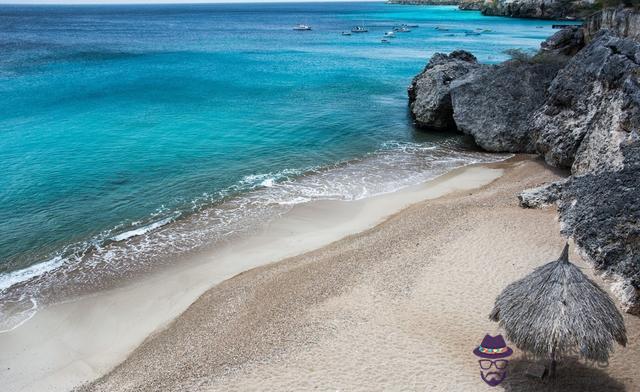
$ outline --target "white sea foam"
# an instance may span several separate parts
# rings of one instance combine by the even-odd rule
[[[33,298],[29,298],[29,302],[31,303],[31,307],[27,309],[23,310],[19,312],[11,312],[10,314],[6,314],[2,313],[4,317],[0,318],[0,334],[3,333],[9,332],[19,327],[25,323],[33,317],[37,313],[38,307],[37,301]]]
[[[51,259],[44,261],[23,269],[0,275],[0,292],[12,286],[26,281],[36,276],[39,276],[56,269],[63,265],[65,263],[65,259],[60,256],[56,256]]]
[[[117,235],[110,238],[114,241],[123,241],[133,237],[140,236],[166,225],[174,221],[175,217],[170,217],[152,223],[148,225],[131,230]]]
[[[432,179],[454,168],[474,163],[501,160],[509,156],[462,150],[445,145],[398,142],[388,142],[376,151],[361,159],[339,163],[326,167],[314,167],[245,176],[236,184],[214,195],[203,195],[202,199],[193,201],[191,213],[168,211],[162,207],[144,222],[128,223],[132,229],[126,231],[123,224],[83,243],[71,245],[50,259],[22,270],[0,276],[0,319],[3,329],[12,328],[28,319],[38,308],[32,304],[46,305],[50,302],[61,300],[60,296],[77,295],[79,291],[88,291],[108,288],[110,284],[174,261],[182,254],[231,240],[238,235],[244,235],[291,209],[294,205],[319,200],[356,200],[391,192]]]

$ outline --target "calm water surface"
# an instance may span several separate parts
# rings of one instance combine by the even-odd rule
[[[224,241],[282,213],[295,204],[320,199],[356,199],[391,191],[425,180],[464,164],[497,159],[468,149],[459,137],[416,134],[406,111],[406,86],[433,53],[466,48],[484,62],[500,62],[508,48],[537,49],[539,42],[552,33],[551,22],[489,17],[451,7],[403,6],[378,3],[313,3],[297,4],[94,6],[0,6],[0,269],[0,330],[14,326],[61,292],[78,292],[159,264],[173,262],[180,254]],[[420,25],[383,45],[382,34],[400,23]],[[363,23],[371,32],[344,37],[339,33]],[[305,32],[291,30],[296,23],[310,24],[314,30]],[[468,33],[483,30],[479,36]]]

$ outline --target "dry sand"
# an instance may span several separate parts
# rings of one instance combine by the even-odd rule
[[[180,314],[204,292],[219,283],[249,269],[322,247],[347,235],[363,231],[383,221],[392,214],[418,201],[436,198],[454,191],[474,189],[487,184],[499,177],[504,170],[476,165],[457,169],[432,181],[395,192],[355,201],[327,201],[307,203],[299,205],[261,231],[212,249],[206,249],[198,254],[188,255],[174,264],[171,268],[128,282],[115,289],[101,291],[42,308],[28,321],[12,331],[0,333],[0,391],[22,392],[67,391],[76,386],[102,376],[120,363],[153,332],[160,329]]]
[[[517,349],[512,357],[508,379],[497,388],[489,388],[480,380],[477,359],[470,353],[486,333],[495,334],[501,332],[486,318],[499,291],[512,281],[530,272],[533,268],[558,257],[563,245],[554,209],[538,210],[520,209],[515,196],[521,190],[559,177],[538,161],[514,160],[494,166],[506,169],[504,176],[475,191],[462,191],[411,206],[371,229],[345,238],[317,250],[244,272],[210,289],[163,330],[149,337],[129,358],[103,378],[83,389],[90,391],[176,391],[315,390],[368,391],[391,390],[468,391],[506,390],[595,391],[640,390],[639,318],[624,315],[630,341],[626,348],[618,347],[607,366],[593,366],[569,359],[560,364],[558,380],[547,384],[523,377],[526,361]],[[571,259],[591,275],[591,269],[573,252]]]

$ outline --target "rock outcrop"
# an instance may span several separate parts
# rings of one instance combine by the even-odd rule
[[[544,103],[547,88],[562,65],[562,61],[549,61],[539,59],[530,61],[512,60],[493,67],[485,67],[472,72],[468,77],[451,83],[451,99],[455,124],[463,133],[471,135],[479,146],[488,151],[497,152],[535,152],[535,139],[530,126],[532,113]]]
[[[414,5],[458,5],[459,0],[387,0],[387,3],[391,4]]]
[[[482,5],[480,9],[483,15],[516,17],[521,18],[554,19],[581,18],[595,10],[595,2],[587,0],[575,0],[571,1],[563,0],[487,0]]]
[[[591,260],[596,268],[616,280],[614,287],[626,310],[631,313],[640,314],[640,44],[633,39],[617,35],[614,31],[606,30],[594,35],[591,40],[558,74],[552,83],[545,104],[534,116],[534,127],[539,135],[536,144],[538,150],[550,164],[571,169],[572,176],[565,184],[551,184],[547,187],[523,192],[520,196],[521,204],[528,206],[557,201],[563,234],[573,238],[586,257]]]
[[[455,51],[448,55],[440,53],[436,53],[422,72],[414,78],[408,90],[410,111],[412,116],[419,127],[441,131],[455,128],[451,103],[450,88],[451,82],[467,74],[471,71],[480,67],[476,59],[471,53],[464,51]]]
[[[573,56],[584,47],[585,39],[583,30],[581,27],[575,26],[577,27],[565,28],[559,30],[545,41],[541,43],[541,52],[554,55]]]
[[[628,37],[640,42],[640,14],[632,8],[618,7],[620,8],[608,8],[597,12],[585,19],[584,30],[586,40],[589,41],[602,30],[608,30],[620,37]]]
[[[636,314],[640,312],[640,167],[627,165],[620,170],[609,172],[603,175],[591,174],[572,177],[563,189],[558,208],[564,234],[572,237],[583,253],[594,264],[595,268],[616,279],[619,293],[627,311]]]
[[[484,0],[461,0],[458,4],[458,8],[461,10],[470,11],[477,11],[481,10],[481,8],[484,2]]]
[[[496,66],[478,66],[448,84],[447,91],[451,99],[452,115],[457,129],[471,135],[479,146],[490,151],[537,152],[551,165],[570,170],[571,174],[566,180],[522,192],[519,196],[522,207],[535,208],[557,203],[563,233],[574,240],[586,258],[592,261],[596,269],[615,279],[615,291],[629,312],[640,315],[640,72],[639,13],[619,9],[605,11],[589,20],[582,29],[566,29],[558,32],[543,44],[540,52],[532,58],[519,54],[512,60]],[[593,29],[608,28],[596,33]]]
[[[638,71],[640,67],[640,44],[628,38],[621,38],[609,32],[603,31],[571,60],[558,74],[549,87],[547,100],[540,110],[533,114],[533,127],[539,135],[535,147],[550,165],[571,168],[574,174],[621,169],[623,158],[621,146],[632,143],[640,126],[640,81]]]

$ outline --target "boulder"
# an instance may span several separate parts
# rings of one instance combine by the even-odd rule
[[[540,208],[548,206],[558,201],[562,197],[562,193],[566,186],[569,179],[564,179],[538,187],[522,191],[518,196],[521,208]]]
[[[451,100],[453,108],[453,117],[459,130],[472,136],[477,144],[485,150],[495,152],[535,152],[535,136],[530,128],[531,116],[545,101],[547,88],[562,65],[562,61],[547,61],[542,58],[529,61],[511,60],[500,65],[477,69],[466,77],[451,84]]]
[[[602,32],[573,58],[569,62],[558,74],[551,84],[548,91],[549,95],[545,103],[532,117],[532,127],[538,135],[535,147],[548,163],[556,167],[572,168],[573,174],[620,169],[623,156],[621,147],[632,142],[637,136],[637,131],[640,127],[640,89],[639,85],[640,44],[630,39],[616,36],[608,32]]]
[[[454,51],[448,55],[440,53],[433,55],[425,69],[414,78],[408,90],[410,111],[416,125],[420,127],[439,131],[455,129],[451,104],[450,87],[451,82],[469,73],[470,71],[481,67],[477,60],[471,53],[464,51]]]

